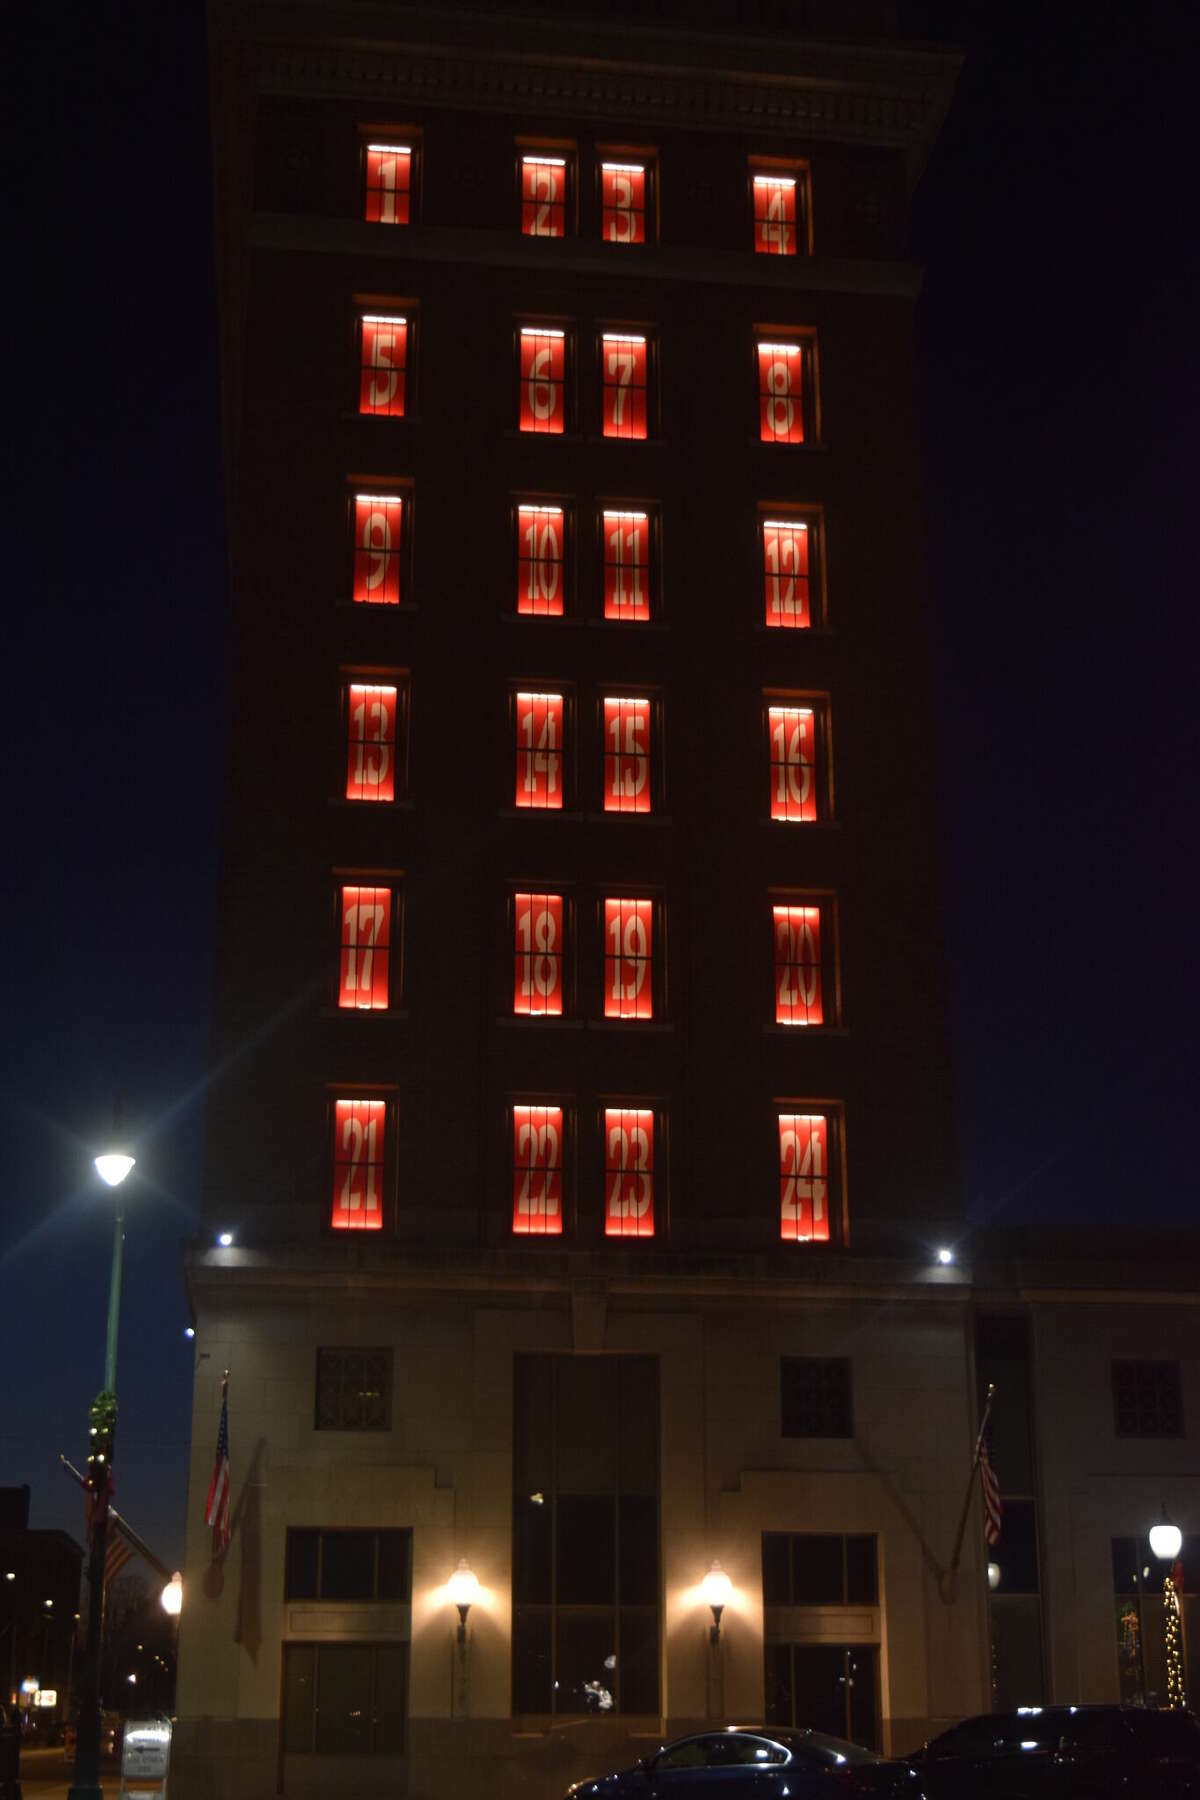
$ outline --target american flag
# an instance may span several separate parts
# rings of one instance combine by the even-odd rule
[[[981,1480],[985,1511],[985,1536],[988,1544],[994,1546],[1000,1541],[1003,1516],[1003,1505],[999,1484],[990,1460],[986,1443],[981,1441],[979,1455]]]
[[[206,1504],[205,1521],[212,1528],[214,1555],[219,1554],[227,1547],[231,1536],[230,1515],[230,1468],[228,1422],[228,1373],[222,1382],[222,1404],[213,1472]]]
[[[103,1584],[106,1589],[136,1552],[114,1525],[110,1513],[110,1527],[106,1545],[106,1550],[103,1574]]]

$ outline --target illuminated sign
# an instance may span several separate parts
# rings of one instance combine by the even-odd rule
[[[778,1117],[780,1153],[781,1238],[786,1241],[809,1242],[828,1242],[830,1235],[827,1196],[828,1169],[826,1116],[822,1114],[779,1113]]]
[[[397,691],[396,687],[352,683],[348,689],[348,718],[346,798],[355,801],[389,801],[394,800],[397,720]]]
[[[562,758],[564,703],[562,694],[517,692],[515,709],[517,750],[515,803],[517,807],[557,810],[563,807]]]
[[[645,336],[606,332],[602,336],[602,376],[603,436],[611,438],[641,440],[647,437],[647,348]]]
[[[791,444],[803,442],[804,437],[802,379],[803,352],[800,344],[760,342],[757,347],[759,371],[760,435],[762,441]]]
[[[528,1016],[560,1016],[563,1010],[563,898],[559,894],[517,892],[514,901],[514,976],[513,1013]]]
[[[408,224],[410,219],[411,167],[412,148],[406,145],[369,144],[366,155],[366,221],[388,224]]]
[[[400,555],[403,502],[401,496],[356,494],[355,499],[355,542],[352,598],[358,604],[398,604],[400,599]]]
[[[559,616],[563,615],[564,559],[564,516],[562,507],[522,503],[518,508],[518,575],[517,612],[524,615]]]
[[[605,242],[628,244],[642,244],[646,236],[646,173],[644,164],[606,161],[601,164],[601,234]]]
[[[378,1230],[382,1228],[382,1197],[386,1118],[386,1102],[376,1099],[338,1099],[335,1103],[334,1169],[331,1224],[334,1229]]]
[[[794,520],[765,519],[762,526],[765,596],[765,622],[768,627],[802,629],[810,628],[809,537],[807,524]]]
[[[401,316],[363,315],[361,322],[361,363],[359,413],[380,416],[403,416],[405,409],[405,389],[407,342],[407,320]]]
[[[526,235],[559,238],[565,236],[567,171],[565,157],[524,155],[521,162],[522,194],[522,233]]]
[[[604,702],[604,811],[648,813],[651,809],[650,764],[650,700],[646,698],[606,698]]]
[[[607,1236],[654,1237],[654,1173],[653,1169],[654,1121],[652,1110],[646,1109],[605,1108],[605,1164],[606,1186],[605,1230]]]
[[[36,1708],[52,1708],[56,1706],[58,1698],[57,1690],[52,1688],[39,1688],[34,1695],[33,1704]]]
[[[792,255],[797,253],[796,209],[796,182],[794,178],[772,174],[757,174],[753,180],[755,239],[756,253]]]
[[[652,948],[653,903],[648,899],[605,898],[605,1017],[647,1020],[653,1016]]]
[[[557,1106],[514,1105],[513,1110],[513,1233],[557,1235],[562,1233],[562,1151],[563,1117],[562,1108]]]
[[[772,706],[768,709],[770,768],[770,815],[772,819],[788,822],[811,822],[817,819],[815,766],[814,716],[811,708]]]
[[[520,379],[519,427],[522,432],[562,434],[564,430],[565,396],[565,333],[557,328],[527,326],[521,328],[519,369]]]
[[[644,621],[650,618],[649,568],[649,522],[645,511],[604,510],[602,519],[604,555],[604,617],[609,620]]]
[[[389,1005],[390,935],[392,895],[388,887],[343,886],[341,892],[341,931],[338,1006],[342,1008],[361,1010],[385,1010]]]
[[[775,953],[776,1023],[787,1025],[811,1026],[823,1024],[820,946],[820,908],[812,905],[776,905],[773,909]]]

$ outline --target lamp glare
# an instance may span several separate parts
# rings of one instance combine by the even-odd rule
[[[135,1165],[135,1159],[125,1154],[114,1153],[97,1156],[94,1160],[94,1166],[103,1181],[109,1186],[115,1188],[123,1182]]]

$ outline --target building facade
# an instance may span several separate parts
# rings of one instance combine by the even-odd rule
[[[989,1599],[977,1511],[955,1576],[948,1570],[978,1419],[977,1292],[965,1268],[936,1258],[961,1232],[944,1006],[913,342],[918,276],[905,257],[908,199],[954,85],[955,57],[900,40],[891,6],[761,7],[547,8],[212,4],[210,18],[224,413],[233,573],[232,710],[205,1201],[210,1234],[186,1260],[198,1350],[174,1784],[186,1795],[495,1791],[546,1794],[692,1724],[733,1716],[804,1720],[895,1750],[990,1700]],[[234,1473],[233,1538],[216,1558],[202,1517],[226,1368]],[[717,1633],[703,1583],[715,1560],[730,1582]],[[461,1632],[450,1579],[463,1563],[478,1584]],[[1008,1635],[1025,1656],[1028,1606]]]

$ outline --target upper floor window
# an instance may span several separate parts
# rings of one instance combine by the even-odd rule
[[[564,804],[563,761],[564,722],[564,696],[560,693],[541,693],[518,691],[515,697],[516,763],[515,805],[520,808],[561,810]]]
[[[338,1098],[334,1103],[333,1176],[331,1226],[335,1229],[382,1230],[385,1154],[387,1150],[387,1102],[381,1098]]]
[[[399,315],[363,314],[360,323],[361,350],[360,362],[359,412],[364,415],[402,417],[405,412],[408,348],[408,319]]]
[[[774,516],[761,519],[761,537],[764,591],[764,623],[768,628],[808,630],[817,622],[816,613],[817,586],[816,521],[796,516]]]
[[[516,1235],[562,1235],[563,1224],[563,1108],[556,1104],[517,1104],[512,1107],[512,1183],[513,1203],[512,1230]]]
[[[1156,1438],[1179,1437],[1184,1434],[1180,1365],[1178,1361],[1157,1360],[1113,1360],[1112,1377],[1115,1433],[1121,1437]]]
[[[570,221],[568,199],[571,165],[567,156],[555,153],[528,152],[521,155],[521,234],[539,237],[561,238],[566,235]]]
[[[411,217],[412,173],[413,153],[411,145],[396,143],[371,143],[366,146],[365,169],[366,180],[365,199],[365,217],[368,222],[407,225]]]
[[[566,428],[566,337],[563,329],[549,326],[526,325],[521,327],[519,335],[519,427],[522,432],[562,435]]]
[[[391,1002],[392,972],[392,929],[396,896],[391,886],[344,884],[340,890],[340,942],[338,1003],[339,1009],[368,1010],[387,1010]]]
[[[354,499],[354,553],[352,595],[353,603],[397,605],[401,599],[402,538],[404,518],[403,496],[396,494],[355,494]]]
[[[654,1203],[654,1169],[655,1115],[652,1109],[644,1107],[605,1107],[604,1119],[606,1204],[605,1209],[605,1236],[653,1238],[655,1234]]]
[[[329,1530],[289,1527],[286,1534],[285,1600],[290,1601],[316,1600],[345,1602],[408,1601],[411,1593],[411,1532],[406,1529],[364,1530]],[[387,1358],[390,1372],[391,1350],[358,1354]],[[339,1355],[345,1352],[319,1352],[319,1355]]]
[[[811,341],[764,339],[757,341],[759,436],[763,443],[799,445],[811,434],[813,410]]]
[[[644,244],[647,240],[647,194],[648,172],[645,162],[628,160],[603,160],[600,167],[601,211],[601,235],[604,242],[619,244]]]
[[[775,975],[775,1023],[790,1026],[817,1026],[824,1023],[821,929],[821,909],[819,904],[776,904],[773,908]]]
[[[874,1534],[829,1535],[808,1533],[764,1533],[762,1545],[763,1602],[768,1606],[828,1606],[846,1605],[875,1606],[878,1602],[877,1544]]]
[[[778,1113],[780,1208],[780,1236],[786,1242],[828,1242],[830,1238],[829,1181],[830,1136],[828,1115],[823,1112],[788,1111]]]
[[[391,1347],[363,1348],[338,1346],[317,1348],[315,1428],[319,1430],[347,1430],[388,1431],[391,1427],[393,1352]]]
[[[565,936],[564,931],[564,900],[562,894],[543,892],[516,892],[513,902],[514,951],[513,1013],[520,1016],[557,1017],[563,1013]]]
[[[771,819],[781,822],[814,822],[825,815],[828,784],[822,755],[828,731],[823,708],[797,702],[788,704],[772,704],[767,707],[767,726],[769,761],[769,810]]]
[[[812,1438],[823,1437],[854,1437],[851,1365],[849,1358],[835,1357],[782,1356],[780,1363],[781,1414],[781,1434],[786,1437]]]
[[[646,439],[648,431],[649,359],[646,336],[640,334],[606,330],[601,339],[602,386],[602,428],[604,437],[634,440]]]
[[[632,508],[604,508],[602,512],[604,591],[604,616],[607,621],[642,622],[650,620],[652,607],[652,522],[646,510]]]
[[[648,813],[652,810],[651,762],[651,723],[652,703],[648,697],[605,697],[603,703],[604,733],[604,811],[609,812]]]
[[[560,617],[564,612],[566,539],[564,507],[548,503],[520,503],[517,509],[517,613],[523,615]]]
[[[799,247],[797,189],[797,176],[773,171],[758,171],[752,177],[754,232],[754,249],[758,254],[796,255]]]
[[[654,1016],[653,948],[654,903],[650,898],[608,898],[604,902],[605,957],[605,983],[604,1013],[607,1018],[647,1020]]]
[[[345,689],[347,749],[345,798],[352,801],[391,802],[397,797],[399,751],[401,742],[399,692],[395,685],[351,681]]]

